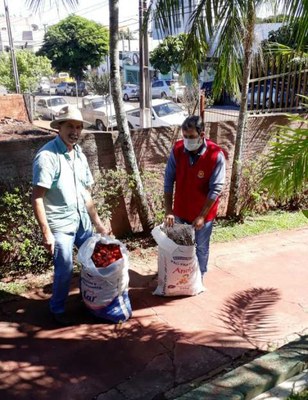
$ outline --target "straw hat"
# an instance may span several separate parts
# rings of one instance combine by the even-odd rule
[[[58,129],[61,122],[63,122],[71,120],[81,122],[83,123],[83,127],[86,128],[92,125],[91,124],[91,123],[87,121],[83,120],[82,114],[81,114],[80,110],[75,107],[71,106],[67,106],[62,109],[61,109],[59,117],[58,117],[50,123],[50,127],[56,129]]]

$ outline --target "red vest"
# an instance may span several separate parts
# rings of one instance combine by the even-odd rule
[[[184,151],[184,144],[183,139],[175,143],[173,150],[176,162],[176,182],[173,214],[185,220],[190,223],[199,215],[206,201],[209,190],[209,182],[216,165],[218,155],[221,150],[221,148],[210,140],[206,140],[207,149],[206,150],[193,165],[190,165],[188,153]],[[217,212],[219,199],[218,197],[209,212],[205,217],[206,222],[215,219]]]

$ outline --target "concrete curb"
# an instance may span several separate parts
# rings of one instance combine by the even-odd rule
[[[308,335],[303,335],[297,340],[286,345],[274,352],[265,355],[231,371],[223,375],[208,383],[204,384],[193,390],[188,392],[174,400],[250,400],[276,386],[280,383],[304,371],[308,366]]]
[[[304,372],[291,378],[268,391],[267,391],[251,400],[285,400],[289,396],[294,393],[299,393],[307,389],[308,385],[308,370],[305,370]]]

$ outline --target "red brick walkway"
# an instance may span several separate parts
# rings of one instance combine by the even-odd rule
[[[72,291],[69,301],[69,311],[76,316],[76,326],[68,328],[56,328],[50,320],[48,312],[48,287],[0,306],[0,400],[90,400],[95,398],[99,400],[145,400],[171,398],[188,388],[190,382],[219,373],[245,361],[245,357],[271,350],[296,338],[298,334],[308,330],[308,228],[253,237],[230,243],[212,245],[209,269],[205,282],[208,290],[199,296],[187,298],[162,298],[153,296],[152,292],[155,287],[156,258],[138,259],[132,263],[130,296],[133,308],[133,319],[121,325],[109,325],[98,323],[89,316],[79,301],[76,288]]]

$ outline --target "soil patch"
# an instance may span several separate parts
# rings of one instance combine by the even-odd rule
[[[6,117],[0,119],[0,141],[15,140],[25,136],[30,137],[28,138],[44,135],[50,135],[54,133],[54,131],[50,129],[41,128],[34,125],[28,122]]]

